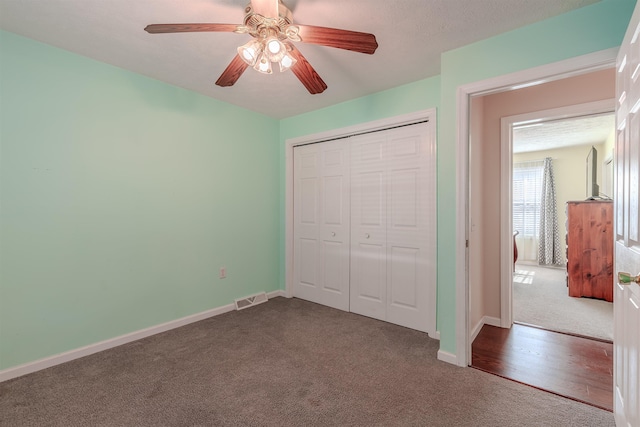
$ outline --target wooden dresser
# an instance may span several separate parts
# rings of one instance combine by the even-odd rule
[[[590,297],[613,302],[613,204],[611,200],[595,201],[577,201],[567,202],[567,281],[569,296],[576,297]]]

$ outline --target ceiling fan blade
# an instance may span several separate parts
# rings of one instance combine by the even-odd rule
[[[291,68],[291,70],[311,94],[318,94],[324,92],[327,88],[326,84],[306,59],[294,45],[290,53],[297,61]]]
[[[278,18],[278,8],[279,0],[251,0],[251,5],[253,12],[268,18]]]
[[[236,55],[221,75],[216,82],[216,86],[217,85],[222,87],[233,86],[243,73],[249,66],[239,55]]]
[[[232,24],[199,23],[198,23],[190,23],[186,24],[155,24],[147,25],[144,30],[151,34],[166,33],[193,32],[233,32],[237,29],[238,25]]]
[[[315,26],[305,25],[295,25],[300,28],[299,35],[303,42],[359,52],[369,54],[373,54],[376,50],[378,46],[375,35],[371,34],[346,30]]]

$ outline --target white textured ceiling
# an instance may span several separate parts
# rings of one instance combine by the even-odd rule
[[[276,118],[285,118],[440,74],[440,53],[596,2],[591,0],[283,0],[293,12],[294,23],[322,26],[374,33],[380,46],[373,56],[319,46],[297,43],[298,47],[328,85],[328,89],[322,94],[310,95],[291,72],[262,75],[249,68],[234,86],[222,88],[213,84],[235,55],[237,46],[245,43],[249,36],[227,33],[148,34],[142,29],[149,23],[242,23],[247,0],[0,0],[0,28],[107,63]]]
[[[595,115],[543,122],[524,126],[520,128],[514,127],[513,134],[513,153],[519,153],[547,150],[579,145],[596,145],[604,143],[613,132],[615,128],[615,117],[613,113],[607,114]]]

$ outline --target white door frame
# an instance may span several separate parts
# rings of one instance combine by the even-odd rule
[[[293,150],[295,146],[313,143],[345,137],[355,134],[380,130],[392,127],[411,124],[427,120],[432,124],[429,128],[431,140],[436,140],[436,108],[414,112],[346,127],[285,140],[285,296],[289,298],[293,297],[293,251],[294,243],[293,198],[294,194],[293,189]]]
[[[538,111],[501,118],[501,185],[500,194],[501,206],[500,210],[501,220],[500,245],[501,251],[501,260],[513,259],[513,239],[512,210],[513,196],[512,192],[513,168],[513,134],[512,129],[515,124],[534,121],[539,124],[551,120],[565,119],[607,113],[613,113],[615,109],[615,98],[597,101]],[[510,328],[513,323],[513,300],[512,296],[513,284],[512,262],[501,262],[500,267],[500,305],[501,309],[500,324],[501,328]]]
[[[618,48],[611,48],[589,54],[481,81],[459,86],[457,90],[457,96],[456,177],[457,181],[456,196],[456,352],[455,363],[460,366],[468,366],[471,354],[469,315],[469,293],[467,275],[466,242],[469,237],[467,233],[468,213],[469,145],[470,113],[470,96],[484,95],[522,88],[607,68],[614,66]],[[501,246],[501,265],[506,260],[505,253],[509,249]]]

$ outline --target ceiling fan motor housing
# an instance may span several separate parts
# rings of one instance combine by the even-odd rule
[[[248,33],[255,37],[265,37],[271,33],[275,32],[280,39],[290,38],[293,40],[297,40],[297,28],[292,31],[287,31],[290,27],[293,21],[293,16],[291,11],[280,1],[278,4],[278,17],[276,18],[263,16],[254,12],[251,4],[248,4],[245,9],[244,25],[247,29]]]

